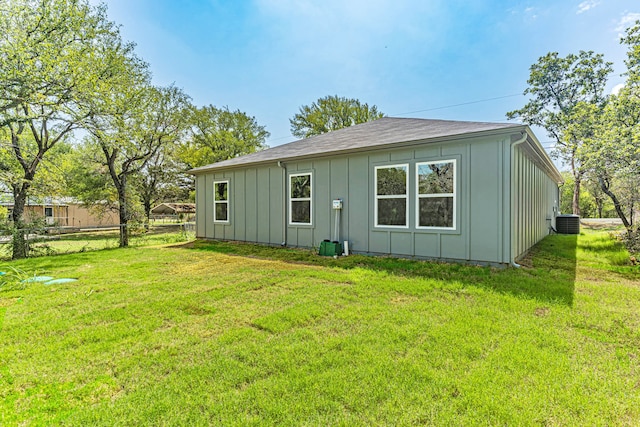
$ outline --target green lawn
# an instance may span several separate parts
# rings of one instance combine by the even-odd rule
[[[113,249],[0,264],[0,269],[19,269],[25,273],[78,278],[79,282],[50,286],[32,282],[24,289],[0,290],[0,425],[457,425],[640,425],[640,268],[627,265],[628,254],[604,232],[587,231],[579,236],[552,236],[544,240],[519,269],[500,269],[355,256],[335,260],[318,257],[308,251],[276,249],[251,245],[200,242],[187,246]]]

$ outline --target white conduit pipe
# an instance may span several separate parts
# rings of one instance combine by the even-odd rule
[[[515,167],[515,160],[514,155],[516,146],[525,142],[528,136],[526,132],[522,132],[522,137],[519,139],[511,143],[511,183],[510,187],[511,189],[510,193],[511,199],[511,225],[510,229],[511,233],[511,244],[510,265],[516,268],[520,268],[522,265],[515,263],[515,247],[516,243],[515,216],[516,209],[515,198],[516,200],[515,193],[516,191],[514,187],[516,174]]]
[[[284,163],[278,160],[277,165],[283,170],[282,177],[283,200],[282,207],[283,218],[282,225],[283,229],[282,230],[282,241],[281,246],[286,246],[287,242],[287,215],[288,217],[287,210],[287,188],[286,167]]]

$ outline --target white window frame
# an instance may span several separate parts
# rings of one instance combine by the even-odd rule
[[[213,180],[213,219],[214,223],[229,223],[230,213],[230,205],[229,201],[230,197],[230,185],[229,180]],[[224,203],[227,205],[227,219],[223,220],[216,219],[216,204],[221,204]],[[224,182],[227,186],[227,200],[216,200],[217,190],[217,184],[220,184]]]
[[[446,159],[423,162],[417,162],[415,165],[416,189],[415,187],[416,199],[416,229],[439,230],[456,230],[457,228],[457,159]],[[419,183],[419,168],[421,165],[440,164],[443,163],[453,163],[453,193],[442,193],[420,194]],[[435,198],[437,197],[452,197],[453,201],[453,214],[452,227],[420,226],[420,198]]]
[[[289,225],[294,226],[313,226],[313,185],[314,183],[313,172],[301,172],[299,173],[292,173],[288,175],[288,187],[287,191],[289,214]],[[291,184],[291,178],[298,176],[306,176],[308,175],[310,179],[310,197],[306,198],[293,198],[291,192],[292,189]],[[292,215],[292,201],[310,201],[310,209],[309,222],[293,222]]]
[[[410,170],[408,162],[407,164],[382,165],[374,167],[374,228],[388,228],[405,229],[409,228],[409,182]],[[406,191],[404,195],[377,195],[378,185],[378,170],[383,169],[400,168],[402,167],[406,169],[406,181],[405,185]],[[405,225],[386,225],[378,223],[378,200],[383,199],[397,199],[399,198],[404,198],[406,207],[405,212]]]

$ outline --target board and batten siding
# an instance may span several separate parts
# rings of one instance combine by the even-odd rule
[[[196,178],[196,237],[225,240],[233,240],[272,244],[282,244],[282,206],[283,202],[282,179],[282,171],[278,166],[273,167],[247,168],[199,175]],[[229,181],[228,196],[229,201],[228,214],[228,223],[213,223],[214,183],[217,181]]]
[[[553,216],[553,204],[557,197],[557,185],[520,147],[514,150],[516,158],[511,162],[511,136],[507,133],[490,136],[454,139],[445,142],[418,144],[400,148],[376,150],[364,153],[331,156],[302,161],[284,161],[287,184],[289,174],[310,172],[312,176],[312,224],[291,226],[286,217],[286,245],[296,247],[317,248],[323,239],[332,239],[335,225],[335,212],[332,208],[332,199],[343,199],[340,223],[340,241],[348,240],[351,252],[360,253],[457,260],[502,264],[511,262],[514,253],[520,255],[548,233],[550,223],[546,217]],[[284,169],[275,164],[267,166],[244,166],[197,175],[197,236],[205,238],[254,242],[278,245],[282,243],[287,188],[283,188]],[[416,228],[416,163],[446,160],[456,160],[456,217],[455,230]],[[375,166],[406,164],[409,168],[408,210],[409,218],[408,228],[374,227]],[[229,180],[229,222],[225,224],[213,223],[213,181]],[[512,184],[516,187],[517,199],[512,209]],[[512,183],[511,166],[517,179]]]
[[[546,172],[544,166],[536,157],[535,151],[528,146],[523,144],[515,147],[512,164],[514,169],[512,179],[514,204],[513,221],[513,259],[521,258],[534,245],[548,235],[551,227],[555,227],[555,218],[558,212],[559,204],[559,186]]]

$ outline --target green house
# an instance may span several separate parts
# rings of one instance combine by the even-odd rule
[[[399,118],[383,118],[378,120],[290,143],[192,170],[196,178],[196,233],[198,238],[243,241],[296,247],[317,248],[327,239],[345,242],[352,253],[450,260],[484,264],[513,264],[555,226],[562,177],[529,127],[525,125]]]

